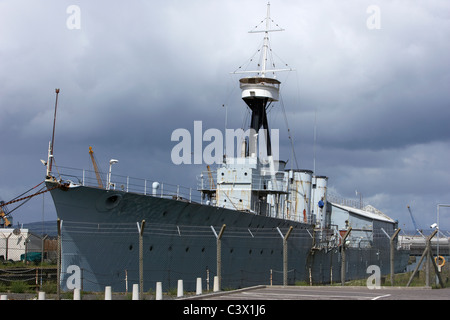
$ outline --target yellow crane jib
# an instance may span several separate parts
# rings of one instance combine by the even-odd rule
[[[0,219],[2,219],[4,223],[3,222],[4,227],[8,227],[11,226],[11,222],[7,219],[6,215],[2,207],[0,207]],[[1,202],[3,202],[2,200]]]
[[[91,146],[89,148],[89,152],[93,165],[96,176],[97,182],[99,187],[102,188],[103,188],[103,183],[101,177],[100,172],[98,168],[97,163],[94,156],[94,153]]]
[[[207,165],[207,169],[209,178],[210,190],[215,189],[215,186],[213,176],[209,165]]]

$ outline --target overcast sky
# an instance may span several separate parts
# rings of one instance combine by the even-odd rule
[[[110,158],[120,159],[113,169],[115,173],[195,187],[197,174],[207,165],[173,165],[170,152],[177,142],[171,141],[171,133],[179,127],[193,132],[193,121],[202,120],[203,129],[212,128],[224,129],[227,109],[227,128],[241,128],[248,114],[245,104],[240,98],[239,76],[229,74],[247,63],[262,43],[262,34],[247,33],[265,19],[267,2],[259,0],[202,0],[126,1],[0,0],[0,198],[7,202],[45,179],[45,169],[39,160],[47,157],[48,144],[51,139],[56,87],[60,89],[54,150],[56,165],[92,169],[88,149],[92,145],[100,166],[106,172]],[[283,104],[277,103],[269,114],[269,126],[280,129],[280,159],[289,160],[288,167],[294,166],[282,106],[293,138],[298,165],[301,169],[314,169],[314,123],[316,123],[316,174],[329,176],[328,190],[343,197],[358,200],[355,189],[362,193],[365,204],[371,204],[399,222],[400,228],[413,229],[406,205],[411,206],[420,228],[427,228],[436,220],[437,204],[450,204],[450,40],[450,2],[446,0],[407,1],[393,0],[271,0],[271,17],[285,31],[271,33],[271,45],[277,66],[287,64],[296,70],[279,74]],[[57,219],[49,193],[30,201],[14,212],[14,223]],[[441,228],[450,229],[450,209],[441,208]]]

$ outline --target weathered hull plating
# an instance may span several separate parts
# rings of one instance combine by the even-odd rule
[[[112,286],[113,291],[120,292],[130,290],[132,284],[139,283],[139,240],[138,225],[142,220],[146,221],[143,238],[144,291],[153,290],[156,282],[162,282],[164,289],[176,288],[178,279],[183,279],[185,290],[194,291],[197,277],[203,278],[203,288],[212,287],[213,278],[217,273],[217,241],[213,229],[217,233],[225,223],[226,228],[221,241],[221,262],[222,288],[235,288],[261,284],[283,284],[283,241],[279,232],[285,233],[291,225],[294,229],[288,241],[288,283],[302,282],[327,283],[340,281],[341,255],[338,248],[327,250],[313,250],[313,225],[262,216],[243,212],[176,200],[82,186],[67,189],[55,189],[51,191],[58,216],[62,221],[62,249],[61,282],[63,290],[70,290],[74,286],[73,265],[81,269],[81,287],[87,291],[103,291],[105,286]],[[389,273],[389,242],[385,241],[369,249],[346,249],[346,279],[367,278],[367,266],[378,265],[383,275]],[[395,272],[403,272],[407,261],[407,254],[397,251]],[[48,187],[53,187],[54,183],[48,182]]]

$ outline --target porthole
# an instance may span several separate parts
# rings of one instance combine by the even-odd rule
[[[131,243],[129,246],[129,247],[130,252],[133,248],[133,245]]]
[[[150,246],[149,249],[149,251],[152,251],[153,250],[153,246]]]

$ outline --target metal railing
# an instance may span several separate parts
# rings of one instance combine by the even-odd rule
[[[352,199],[348,199],[341,196],[335,194],[327,193],[327,200],[334,203],[358,209],[360,209],[364,208],[364,203],[361,201]]]
[[[256,177],[252,177],[248,179],[244,179],[236,181],[227,181],[227,183],[233,183],[233,185],[245,184],[249,184],[251,181],[251,186],[252,190],[257,191],[273,191],[274,193],[285,192],[282,181],[278,180],[273,181],[272,177],[268,176],[258,176]],[[197,178],[197,186],[198,190],[203,190],[214,191],[218,184],[217,177],[217,171],[213,171],[209,172],[204,170]]]
[[[110,178],[105,179],[107,182],[103,188],[111,190],[117,190],[145,195],[182,200],[190,202],[202,202],[201,198],[196,189],[179,185],[175,185],[150,179],[136,178],[134,177],[112,174]],[[67,167],[58,167],[58,177],[65,181],[69,181],[76,185],[79,185],[100,188],[96,178],[95,172],[91,170],[79,169]]]

